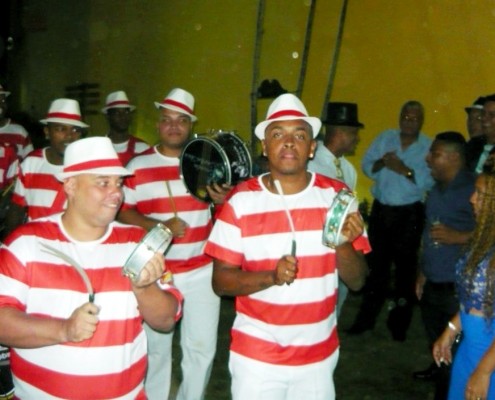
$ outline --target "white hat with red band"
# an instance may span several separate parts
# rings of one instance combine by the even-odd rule
[[[56,178],[61,181],[73,176],[82,174],[113,175],[124,176],[133,175],[126,169],[125,169],[120,161],[111,141],[108,137],[98,136],[95,136],[77,140],[68,145],[64,154],[64,165],[62,173],[56,173]]]
[[[109,94],[106,99],[106,103],[104,108],[101,109],[102,113],[106,114],[109,109],[116,108],[129,108],[132,112],[136,108],[134,105],[130,105],[130,103],[126,94],[124,91],[117,91]]]
[[[192,94],[184,90],[179,88],[175,88],[160,102],[154,102],[156,108],[164,108],[179,112],[187,115],[191,118],[192,122],[196,122],[197,118],[194,113],[194,106],[195,100]]]
[[[276,121],[297,120],[305,120],[312,128],[313,139],[317,136],[321,128],[322,123],[320,119],[316,117],[312,117],[308,116],[307,110],[299,98],[292,94],[288,93],[279,96],[273,101],[269,107],[266,118],[266,120],[261,122],[256,126],[255,131],[256,136],[262,141],[265,137],[265,130],[271,123]]]
[[[58,123],[70,125],[85,128],[90,126],[81,121],[81,114],[79,104],[76,100],[64,98],[54,100],[51,104],[46,118],[39,121],[43,124],[54,123]]]
[[[7,91],[5,91],[3,86],[0,83],[0,95],[5,95],[3,96],[7,97],[9,96],[11,92]]]

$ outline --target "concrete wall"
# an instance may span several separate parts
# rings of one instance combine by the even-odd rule
[[[38,119],[43,117],[51,100],[65,95],[64,87],[85,82],[100,84],[100,104],[90,107],[99,111],[108,92],[124,88],[137,108],[134,127],[137,133],[151,142],[155,140],[155,111],[153,101],[159,100],[173,87],[183,87],[195,95],[199,120],[194,129],[201,134],[211,129],[235,130],[247,141],[251,140],[251,99],[258,2],[253,0],[93,0],[79,1],[57,0],[25,0],[23,4],[25,32],[21,44],[11,58],[15,68],[16,93],[23,108]],[[360,118],[365,124],[357,154],[349,159],[359,168],[359,160],[371,140],[383,129],[397,126],[399,109],[406,100],[415,99],[422,101],[426,109],[425,131],[431,136],[445,130],[465,131],[465,116],[463,108],[480,95],[495,92],[495,83],[492,71],[495,61],[492,45],[495,41],[495,0],[349,0],[341,50],[331,97],[335,101],[350,101],[359,103]],[[285,89],[295,92],[299,78],[310,0],[266,0],[259,79],[277,79]],[[320,116],[324,105],[341,9],[341,1],[317,0],[302,98],[311,114]],[[92,128],[91,134],[105,134],[106,127],[102,115],[89,115],[85,118]],[[357,191],[361,198],[368,197],[370,181],[361,174]],[[258,100],[257,119],[263,119],[270,100]]]

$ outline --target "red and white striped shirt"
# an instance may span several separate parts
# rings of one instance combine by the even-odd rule
[[[19,165],[18,160],[16,153],[15,147],[7,145],[0,144],[0,190],[2,190],[10,185],[13,181],[17,175]]]
[[[174,217],[174,206],[179,218],[184,220],[189,226],[183,238],[174,238],[165,256],[168,268],[174,273],[180,273],[202,267],[211,262],[210,258],[203,253],[204,245],[212,228],[211,215],[208,204],[200,201],[189,194],[180,176],[179,167],[179,158],[162,156],[155,146],[132,159],[126,168],[134,175],[126,179],[124,188],[125,198],[122,210],[133,208],[143,215],[161,221],[165,221]],[[172,199],[168,193],[166,182],[168,180],[172,195]]]
[[[128,141],[121,143],[112,143],[114,148],[118,155],[119,159],[124,166],[128,164],[129,161],[137,155],[145,151],[150,148],[150,145],[143,140],[137,137],[131,135]]]
[[[33,151],[23,160],[20,166],[18,177],[12,197],[12,202],[22,207],[27,207],[28,220],[31,220],[63,211],[66,207],[66,197],[64,192],[62,183],[56,179],[55,174],[62,172],[63,166],[49,163],[46,157],[46,148]]]
[[[284,196],[294,223],[298,265],[297,279],[290,285],[274,286],[250,295],[236,297],[236,317],[232,330],[231,350],[244,356],[271,364],[293,366],[315,363],[326,359],[333,354],[339,345],[336,327],[336,307],[338,280],[335,250],[322,244],[322,234],[327,212],[336,194],[346,184],[314,173],[307,188],[296,194]],[[292,234],[282,198],[268,191],[263,185],[260,177],[254,177],[238,185],[218,216],[205,249],[206,254],[232,265],[239,265],[243,271],[275,270],[277,262],[282,256],[291,252]],[[368,239],[364,234],[353,242],[354,249],[366,252],[370,250]]]
[[[41,244],[45,243],[71,257],[83,267],[87,274],[95,292],[95,304],[100,307],[98,327],[92,338],[76,343],[71,342],[31,349],[11,348],[11,366],[17,397],[25,399],[55,398],[74,399],[145,399],[143,384],[147,365],[147,342],[137,301],[133,293],[130,280],[122,274],[122,266],[145,233],[140,227],[125,225],[115,222],[110,225],[106,234],[98,240],[89,242],[72,241],[64,230],[61,220],[61,213],[22,225],[10,235],[0,249],[0,307],[14,307],[30,315],[64,319],[69,318],[74,310],[88,301],[88,290],[76,269],[57,257],[45,252]],[[175,287],[165,284],[161,289],[169,291],[181,302],[181,295]]]
[[[6,125],[0,127],[0,144],[4,144],[8,145],[15,146],[17,155],[21,161],[23,159],[34,149],[32,143],[28,133],[25,128],[18,124],[14,123],[9,119]]]

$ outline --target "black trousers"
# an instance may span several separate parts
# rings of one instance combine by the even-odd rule
[[[365,319],[369,325],[373,325],[392,287],[392,297],[397,305],[401,307],[401,324],[405,330],[408,328],[412,314],[412,305],[415,300],[415,284],[418,261],[418,254],[425,217],[424,206],[421,202],[400,206],[386,206],[375,200],[373,203],[369,221],[368,234],[372,250],[366,257],[370,272],[363,290],[363,301],[358,318]],[[392,268],[394,264],[395,272],[392,277]]]
[[[428,280],[424,286],[420,306],[422,318],[430,346],[432,346],[436,339],[443,333],[452,317],[459,311],[459,302],[454,283],[435,283]],[[448,389],[450,378],[450,366],[442,365],[442,368],[436,379],[435,395],[434,400],[447,400]],[[453,347],[454,353],[456,346]]]

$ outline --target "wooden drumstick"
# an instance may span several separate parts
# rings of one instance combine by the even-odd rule
[[[294,258],[296,255],[296,234],[294,225],[287,202],[286,202],[282,187],[279,180],[274,180],[274,184],[277,191],[282,200],[289,224],[292,233],[291,254]]]
[[[174,200],[170,186],[168,179],[167,181],[165,181],[165,182],[168,194],[173,213],[175,218],[179,217],[178,216]]]

